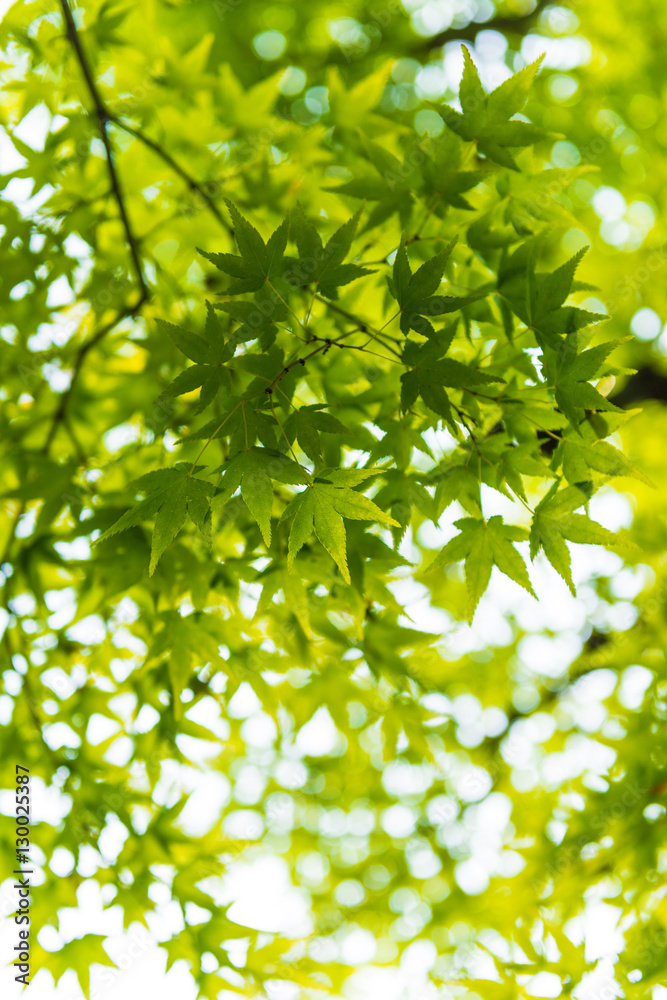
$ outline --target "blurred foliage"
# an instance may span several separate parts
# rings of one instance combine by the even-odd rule
[[[175,902],[182,929],[165,942],[169,964],[187,962],[202,997],[295,995],[347,996],[365,960],[386,971],[420,953],[445,995],[496,998],[567,994],[654,996],[666,972],[665,735],[665,357],[664,110],[667,81],[661,51],[667,13],[657,0],[613,3],[370,2],[295,4],[244,0],[122,4],[36,0],[12,5],[2,20],[0,221],[2,322],[2,762],[8,788],[17,762],[31,767],[36,813],[50,788],[61,820],[34,824],[34,856],[46,879],[33,899],[33,927],[64,931],[34,944],[33,970],[76,971],[83,989],[106,953],[98,934],[69,940],[59,917],[90,879],[130,923],[151,923],[165,896]],[[248,927],[230,911],[229,874],[267,855],[282,858],[305,906],[299,925]],[[605,963],[584,938],[604,902],[615,910],[621,944]],[[203,834],[189,812],[196,783],[214,780],[227,791]],[[13,856],[12,828],[4,824],[3,857]]]

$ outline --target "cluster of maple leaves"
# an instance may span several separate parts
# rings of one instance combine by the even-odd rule
[[[615,341],[580,351],[579,332],[606,317],[566,303],[571,293],[590,287],[574,280],[583,249],[551,274],[536,271],[542,236],[531,236],[501,255],[496,278],[456,296],[443,292],[443,281],[457,241],[449,239],[413,272],[408,255],[409,237],[385,256],[387,321],[380,329],[339,305],[340,290],[364,278],[376,295],[376,274],[353,250],[364,209],[363,205],[326,241],[298,203],[266,241],[231,201],[227,203],[239,254],[198,251],[229,278],[222,301],[208,308],[202,336],[162,320],[158,328],[193,362],[162,391],[162,399],[200,390],[192,418],[219,399],[223,405],[213,418],[183,435],[182,443],[203,442],[195,459],[144,475],[134,486],[147,496],[107,530],[102,538],[154,518],[150,573],[189,517],[210,542],[215,513],[239,492],[268,549],[271,544],[275,483],[294,488],[284,499],[281,520],[290,522],[287,568],[293,571],[298,554],[314,534],[334,561],[343,579],[350,584],[345,519],[391,528],[397,545],[410,519],[403,504],[392,505],[391,482],[398,460],[391,447],[365,446],[369,462],[348,467],[325,467],[320,435],[335,435],[352,449],[360,444],[325,401],[294,406],[293,395],[312,358],[323,364],[332,348],[370,352],[403,369],[397,377],[402,418],[409,428],[419,399],[429,427],[442,423],[468,458],[411,484],[411,500],[435,522],[449,502],[457,498],[471,515],[455,522],[459,532],[443,549],[427,571],[464,559],[471,618],[495,566],[533,594],[525,560],[514,544],[529,540],[531,557],[542,551],[573,590],[567,541],[615,544],[616,537],[581,513],[594,489],[591,470],[607,475],[635,473],[620,452],[605,440],[611,429],[591,417],[618,409],[590,382],[615,371],[606,363]],[[438,105],[447,126],[458,136],[459,159],[431,159],[419,173],[422,184],[439,183],[449,205],[470,208],[462,193],[475,187],[495,164],[517,171],[511,150],[534,143],[543,134],[531,124],[512,118],[522,107],[539,63],[526,67],[487,96],[466,50],[460,97],[462,112]],[[461,360],[451,356],[460,316],[436,330],[437,316],[463,315],[469,343],[474,308],[490,298],[497,304],[498,325],[512,348],[517,320],[540,350],[541,374],[520,350],[513,353],[529,365],[532,384],[551,393],[552,407],[575,432],[574,437],[545,430],[558,444],[553,462],[547,467],[531,442],[509,433],[512,406],[529,421],[530,396],[498,358]],[[531,530],[505,524],[499,515],[485,520],[478,502],[465,503],[480,485],[471,481],[469,459],[472,451],[499,472],[490,484],[527,504],[523,475],[556,480],[534,509]],[[416,170],[406,170],[391,154],[368,142],[369,160],[383,181],[360,177],[337,188],[342,194],[376,200],[363,231],[377,227],[410,197]],[[503,435],[479,434],[479,408],[489,403],[505,409]],[[198,464],[212,439],[228,442],[227,461],[215,469]],[[483,170],[460,170],[462,141],[476,144]],[[321,317],[329,315],[353,325],[336,336],[319,336]],[[291,332],[293,352],[286,355],[277,338]],[[383,480],[385,484],[372,499],[365,492]],[[397,319],[399,339],[386,330]],[[561,465],[568,486],[552,471]],[[430,452],[418,432],[416,446]],[[298,257],[288,254],[289,244],[297,247]]]

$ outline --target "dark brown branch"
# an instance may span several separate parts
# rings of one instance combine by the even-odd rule
[[[80,347],[75,359],[70,385],[62,395],[52,418],[42,450],[44,454],[48,452],[59,426],[65,422],[67,407],[85,359],[91,349],[124,318],[136,314],[150,295],[144,277],[139,250],[139,243],[132,229],[126,209],[121,184],[116,170],[113,147],[107,132],[107,127],[112,118],[101,97],[94,80],[92,72],[78,34],[68,0],[60,0],[68,38],[74,50],[97,116],[100,134],[105,148],[107,166],[113,195],[123,227],[140,293],[137,301],[133,306],[120,310],[113,320],[99,328],[93,336]]]
[[[173,171],[184,181],[189,188],[200,196],[221,226],[229,233],[231,233],[231,227],[227,222],[218,207],[200,182],[194,179],[161,145],[149,137],[142,131],[131,126],[116,116],[112,116],[111,120],[117,126],[133,136],[149,148],[166,163],[170,166]]]
[[[435,35],[420,42],[415,48],[416,52],[427,52],[453,41],[467,41],[474,43],[478,34],[483,31],[492,30],[505,34],[527,35],[536,23],[540,13],[550,0],[539,0],[534,10],[528,14],[515,17],[497,17],[485,22],[472,22],[464,27],[447,29]]]
[[[122,310],[109,322],[101,327],[86,341],[82,344],[77,353],[72,371],[72,376],[69,387],[62,393],[58,406],[53,415],[47,436],[42,449],[43,454],[47,454],[60,424],[65,421],[68,404],[72,394],[86,356],[114,327],[124,319],[133,316],[138,312],[146,298],[146,293],[139,299],[135,305]]]
[[[366,321],[360,320],[355,316],[333,302],[325,298],[318,293],[315,293],[315,299],[320,302],[323,302],[328,308],[342,316],[351,322],[356,323],[358,328],[363,332],[367,332],[373,334],[375,338],[379,339],[383,347],[395,354],[397,358],[401,358],[400,352],[394,347],[384,341],[388,341],[396,343],[395,339],[388,334],[384,334],[381,330],[377,330]]]
[[[60,0],[62,10],[66,26],[67,36],[73,47],[95,109],[101,137],[105,148],[107,165],[112,190],[123,226],[141,296],[141,303],[147,299],[148,293],[140,258],[138,241],[134,234],[126,211],[122,189],[116,169],[113,148],[107,132],[107,127],[112,118],[103,101],[95,83],[87,57],[83,49],[69,5],[68,0]]]
[[[145,295],[142,295],[135,305],[119,311],[113,319],[98,329],[88,340],[83,343],[77,352],[72,371],[72,376],[69,387],[62,393],[58,405],[51,418],[46,438],[41,450],[43,455],[47,455],[60,425],[67,426],[67,408],[86,356],[114,327],[124,319],[134,315],[138,312],[145,300]],[[2,554],[0,558],[0,565],[9,559],[13,542],[16,536],[16,529],[27,507],[23,500],[20,505],[15,516]],[[81,450],[71,430],[67,428],[79,456]]]

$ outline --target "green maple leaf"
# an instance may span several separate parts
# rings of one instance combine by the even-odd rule
[[[567,202],[556,197],[560,193],[564,194],[576,179],[589,173],[595,169],[591,164],[570,168],[555,168],[539,170],[533,174],[513,172],[502,176],[502,184],[507,186],[507,191],[503,190],[503,196],[507,196],[506,201],[497,206],[498,214],[509,227],[510,243],[516,242],[516,234],[532,236],[545,223],[553,223],[569,227],[576,223],[576,217],[567,206]]]
[[[303,451],[316,465],[322,462],[322,451],[320,437],[320,432],[332,434],[350,435],[350,431],[335,417],[322,409],[324,404],[312,404],[301,407],[293,412],[284,424],[284,431],[291,445],[295,438]]]
[[[100,8],[99,13],[95,21],[91,26],[91,30],[95,37],[97,46],[102,47],[114,45],[127,45],[126,41],[121,34],[116,34],[116,29],[119,28],[129,13],[128,8],[115,12],[113,0],[106,0]]]
[[[518,168],[509,150],[514,147],[526,147],[546,137],[546,132],[530,123],[512,119],[522,109],[541,63],[543,56],[511,77],[489,94],[485,92],[468,49],[463,46],[464,68],[459,94],[462,113],[448,106],[435,106],[449,128],[466,141],[476,141],[479,151],[495,162],[512,169]]]
[[[166,967],[167,971],[171,968],[176,961],[182,960],[190,964],[193,969],[198,967],[200,962],[199,953],[199,949],[190,929],[186,927],[186,931],[176,935],[162,944],[162,946],[167,953],[167,958]]]
[[[583,248],[552,273],[540,273],[535,270],[536,258],[542,239],[538,237],[527,241],[501,263],[498,280],[498,291],[521,321],[534,331],[537,342],[542,348],[549,347],[558,351],[562,350],[562,336],[572,334],[588,326],[608,318],[605,314],[598,314],[573,306],[565,306],[568,296],[579,287],[573,279],[578,265],[588,248]]]
[[[474,517],[478,518],[482,517],[480,490],[480,483],[476,474],[470,467],[469,459],[462,459],[460,463],[435,469],[429,477],[428,482],[436,487],[434,499],[436,516],[437,519],[452,502],[457,501],[467,513]]]
[[[575,349],[568,351],[566,342],[559,358],[546,351],[545,355],[548,371],[555,371],[554,381],[555,397],[558,407],[577,431],[581,422],[584,418],[586,410],[620,411],[588,381],[600,375],[606,358],[615,348],[620,341],[610,341],[576,354]]]
[[[376,172],[356,177],[345,183],[330,190],[353,197],[377,202],[370,214],[365,226],[366,231],[379,225],[398,212],[402,226],[407,225],[414,202],[413,193],[417,191],[421,185],[421,175],[418,164],[423,156],[422,151],[417,159],[414,155],[414,149],[409,150],[403,162],[399,160],[391,153],[378,144],[368,139],[363,139],[363,150]]]
[[[365,228],[370,229],[382,223],[397,212],[402,226],[406,226],[414,204],[414,196],[418,195],[434,206],[435,215],[442,218],[448,206],[470,210],[472,206],[462,197],[463,193],[477,186],[488,171],[484,170],[467,171],[461,169],[465,149],[460,139],[451,132],[429,143],[428,148],[418,142],[409,143],[402,161],[378,144],[369,140],[363,140],[363,148],[376,173],[359,176],[331,190],[377,203],[370,213]]]
[[[271,542],[271,515],[273,503],[273,479],[289,484],[308,483],[308,477],[298,465],[278,452],[270,449],[254,447],[235,456],[223,467],[224,473],[220,486],[215,495],[215,504],[227,502],[240,486],[241,495],[251,514],[259,526],[267,548]]]
[[[262,291],[256,294],[254,301],[246,301],[238,299],[216,303],[215,308],[228,314],[238,324],[232,334],[234,345],[257,339],[261,349],[265,351],[271,348],[274,343],[278,330],[275,322],[282,320],[287,316],[287,309],[283,302],[274,295],[272,299],[262,298]]]
[[[68,506],[73,512],[80,508],[81,502],[76,483],[77,462],[58,463],[40,455],[31,458],[29,472],[12,488],[1,494],[2,498],[11,497],[24,501],[45,498],[36,521],[36,530],[41,530],[56,518],[64,506]]]
[[[370,448],[369,461],[374,462],[383,457],[392,457],[398,469],[405,470],[409,466],[413,450],[416,449],[434,461],[433,452],[418,429],[412,425],[410,420],[405,417],[397,420],[375,421],[378,427],[385,435],[378,441],[373,443]]]
[[[349,468],[327,468],[318,473],[316,482],[326,482],[337,486],[353,488],[363,483],[368,479],[380,474],[381,470],[368,467],[362,468],[351,467]]]
[[[530,552],[533,560],[541,548],[554,568],[565,581],[574,595],[575,591],[571,573],[571,556],[565,539],[576,543],[610,545],[619,544],[618,536],[584,515],[573,512],[586,505],[592,492],[592,487],[570,486],[558,491],[559,482],[556,482],[536,507],[530,533]]]
[[[199,253],[235,280],[227,290],[227,294],[232,295],[258,291],[273,280],[281,277],[285,266],[284,256],[288,235],[288,219],[284,220],[266,243],[256,229],[239,212],[235,205],[227,199],[226,201],[233,223],[235,236],[240,256],[227,253],[213,253],[197,248]]]
[[[149,574],[152,575],[162,554],[181,529],[187,515],[206,536],[210,499],[214,492],[214,486],[189,474],[187,463],[183,463],[181,468],[161,469],[146,474],[134,482],[136,490],[150,494],[145,499],[129,510],[99,537],[98,543],[146,520],[154,518]]]
[[[434,333],[424,345],[407,344],[403,353],[405,363],[415,366],[401,376],[401,407],[404,412],[410,410],[419,395],[427,407],[445,420],[455,436],[460,434],[454,418],[446,388],[464,389],[504,381],[500,378],[449,358],[441,358],[451,344],[457,326],[454,322],[439,334]]]
[[[251,448],[257,439],[268,448],[276,448],[276,425],[271,416],[249,405],[246,398],[231,398],[228,406],[222,414],[216,416],[194,431],[186,435],[182,440],[192,441],[197,440],[212,440],[217,437],[230,437],[230,453],[235,454]],[[266,380],[256,379],[251,384],[255,392],[262,391],[267,384]],[[250,388],[247,393],[252,394]]]
[[[391,470],[384,474],[385,484],[376,496],[376,501],[389,511],[398,522],[400,526],[392,529],[395,545],[399,544],[410,522],[413,507],[417,509],[426,517],[436,523],[434,499],[416,476],[406,474],[398,470]]]
[[[292,233],[300,252],[300,259],[294,264],[293,271],[296,280],[302,278],[301,284],[313,284],[327,298],[335,299],[338,295],[338,288],[345,285],[358,278],[374,272],[355,264],[344,262],[351,249],[363,207],[359,210],[331,236],[325,245],[316,228],[304,213],[299,204],[291,215]]]
[[[444,209],[447,205],[464,210],[472,210],[473,207],[462,195],[477,186],[488,174],[488,169],[469,170],[461,169],[465,159],[465,148],[460,138],[452,132],[445,131],[432,145],[434,155],[425,157],[421,171],[424,180],[423,194],[430,202],[433,197],[439,196],[445,204]]]
[[[446,265],[457,241],[455,237],[450,243],[424,264],[413,274],[409,265],[405,244],[402,240],[394,260],[392,278],[390,289],[400,307],[400,326],[403,333],[407,335],[411,328],[418,332],[428,334],[432,331],[429,323],[421,317],[440,315],[453,312],[486,296],[491,289],[481,289],[466,296],[456,296],[434,295],[440,286]]]
[[[283,518],[293,516],[288,549],[288,570],[292,569],[296,556],[314,530],[319,540],[337,564],[345,581],[351,583],[347,560],[346,534],[343,519],[374,521],[381,524],[398,526],[398,522],[388,515],[370,499],[352,488],[376,473],[372,470],[333,469],[324,471],[316,481],[304,491],[296,495],[284,511]]]
[[[76,938],[66,943],[57,951],[48,953],[48,966],[56,984],[67,971],[74,970],[79,981],[81,988],[86,996],[90,994],[90,977],[91,965],[95,963],[105,965],[117,969],[115,962],[110,958],[102,946],[106,935],[87,934],[80,938]]]
[[[511,499],[507,486],[526,503],[527,499],[522,477],[556,478],[555,472],[535,455],[534,440],[515,445],[507,434],[497,433],[486,440],[477,442],[475,449],[482,456],[484,481]]]
[[[572,484],[588,481],[591,477],[591,469],[611,478],[621,476],[635,478],[650,486],[654,485],[651,480],[632,464],[621,451],[606,441],[598,440],[588,443],[568,439],[563,441],[559,456],[562,460],[563,473],[568,482]]]
[[[465,558],[465,576],[468,595],[468,619],[471,623],[480,598],[488,586],[493,565],[535,597],[525,562],[512,543],[529,540],[527,530],[514,526],[504,524],[501,515],[494,515],[487,521],[476,518],[463,518],[454,523],[461,533],[454,537],[427,568],[427,574]]]
[[[229,388],[230,382],[229,373],[224,367],[224,363],[234,355],[234,344],[229,341],[225,342],[222,327],[210,303],[207,301],[207,318],[203,337],[161,319],[156,320],[159,332],[166,335],[183,354],[196,363],[177,376],[162,392],[157,399],[164,399],[184,394],[200,388],[198,412],[202,410],[214,399],[221,387]]]
[[[187,686],[193,671],[205,663],[220,663],[219,645],[225,640],[225,631],[219,619],[216,615],[196,612],[186,616],[177,611],[166,611],[161,616],[163,624],[148,651],[144,667],[150,669],[166,661],[173,696],[172,707],[175,718],[180,718],[181,692]],[[203,734],[192,731],[191,735],[201,738]],[[205,739],[212,739],[211,734],[208,730]]]

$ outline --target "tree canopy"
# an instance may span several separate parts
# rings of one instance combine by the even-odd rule
[[[38,0],[10,5],[1,23],[0,220],[2,322],[1,747],[6,789],[18,764],[29,766],[34,785],[33,860],[42,873],[32,897],[32,972],[75,973],[86,996],[112,961],[102,934],[71,935],[63,916],[94,883],[106,908],[149,928],[173,964],[185,963],[200,998],[390,996],[392,974],[414,979],[414,997],[661,996],[667,973],[665,889],[665,552],[666,333],[664,64],[658,43],[667,29],[667,13],[656,0],[611,3],[311,3],[143,0],[131,6],[96,0]],[[300,919],[245,919],[230,885],[269,858],[281,866]],[[158,935],[154,918],[170,904],[170,934]],[[14,857],[14,829],[3,825],[3,857]],[[614,942],[595,942],[595,921],[607,921]]]

